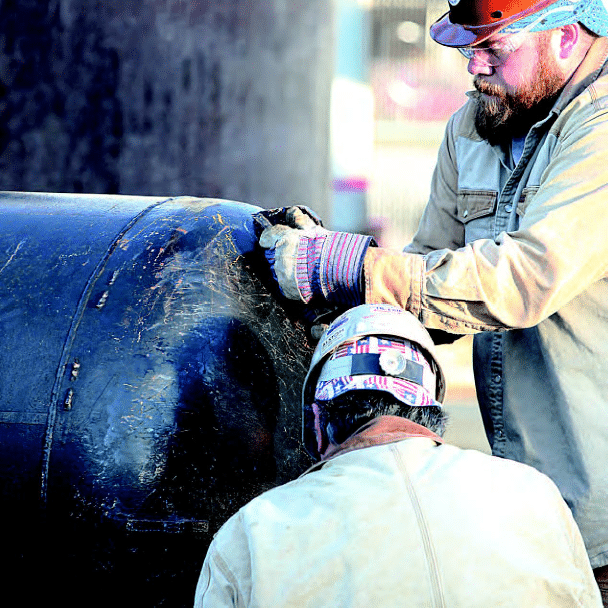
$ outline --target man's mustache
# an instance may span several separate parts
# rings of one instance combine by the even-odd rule
[[[474,86],[478,92],[491,96],[499,97],[499,98],[503,99],[506,97],[506,93],[505,88],[501,86],[493,83],[489,83],[482,78],[478,76],[476,76],[473,82]]]

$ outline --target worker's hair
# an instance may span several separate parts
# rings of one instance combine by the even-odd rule
[[[343,394],[329,401],[316,402],[319,407],[320,427],[329,442],[338,445],[346,440],[364,425],[376,418],[383,415],[390,415],[402,417],[419,424],[434,432],[439,436],[443,436],[447,419],[447,413],[439,406],[433,406],[415,407],[406,405],[387,392],[374,390],[354,390]]]

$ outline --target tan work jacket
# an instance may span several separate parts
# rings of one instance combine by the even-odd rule
[[[510,148],[493,147],[479,137],[474,130],[472,99],[450,119],[440,150],[430,198],[415,238],[403,253],[370,248],[365,259],[366,303],[389,302],[413,311],[427,327],[457,334],[481,332],[475,336],[474,365],[478,397],[493,454],[528,463],[550,476],[557,484],[579,523],[594,568],[608,563],[608,299],[608,97],[607,38],[598,38],[546,119],[534,126],[527,136],[521,160],[514,165]]]
[[[367,429],[357,440],[317,469],[284,486],[268,491],[245,506],[221,528],[208,550],[196,592],[195,608],[245,607],[250,608],[404,608],[444,608],[601,607],[601,600],[580,534],[555,485],[545,476],[525,465],[446,445],[439,445],[425,428],[426,436],[403,439],[402,418],[382,417],[379,424]]]

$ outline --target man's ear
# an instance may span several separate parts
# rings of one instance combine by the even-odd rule
[[[561,59],[567,59],[572,56],[580,38],[580,26],[577,24],[569,24],[556,29],[555,35],[553,38],[553,42],[557,55]]]

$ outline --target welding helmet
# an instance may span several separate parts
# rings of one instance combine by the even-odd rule
[[[436,21],[430,28],[430,36],[440,44],[451,47],[461,47],[478,45],[495,33],[514,34],[525,30],[532,32],[552,29],[579,22],[600,36],[608,36],[608,12],[603,0],[449,0],[449,11]]]
[[[394,306],[380,305],[360,305],[345,312],[332,322],[322,336],[313,354],[309,371],[304,383],[302,398],[303,426],[303,440],[306,450],[315,458],[319,458],[316,435],[313,402],[321,404],[349,391],[360,390],[375,390],[387,392],[406,405],[415,407],[440,406],[445,396],[445,377],[436,357],[434,344],[427,331],[414,315]]]

